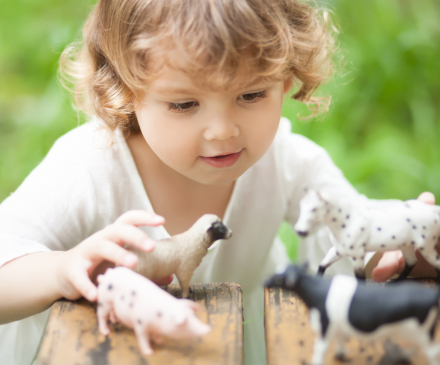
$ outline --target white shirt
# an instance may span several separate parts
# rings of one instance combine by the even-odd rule
[[[113,144],[109,146],[108,134],[95,123],[88,123],[69,132],[58,140],[38,167],[29,175],[18,189],[0,205],[0,266],[13,259],[27,254],[41,251],[70,249],[95,232],[112,223],[124,212],[135,209],[153,210],[129,149],[120,131],[116,131]],[[223,220],[233,233],[232,239],[214,243],[192,277],[192,282],[234,282],[242,285],[245,321],[245,363],[254,365],[266,363],[263,322],[263,279],[271,274],[276,266],[289,261],[282,243],[275,237],[282,221],[295,225],[299,212],[299,203],[305,186],[356,199],[360,197],[323,149],[304,137],[291,133],[289,120],[282,118],[276,137],[266,154],[237,180]],[[48,315],[47,311],[23,320],[0,326],[0,365],[28,365],[34,356]],[[316,271],[320,261],[331,246],[327,232],[323,229],[301,243],[299,254],[300,260],[308,260],[311,270]],[[352,274],[353,270],[348,260],[343,259],[329,268],[328,272]],[[169,237],[164,227],[141,227],[153,240]]]

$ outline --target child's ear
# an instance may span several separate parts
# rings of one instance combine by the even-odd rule
[[[284,81],[284,94],[288,93],[292,86],[292,79],[290,78],[285,80]]]

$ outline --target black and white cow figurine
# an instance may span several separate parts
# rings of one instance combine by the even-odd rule
[[[400,282],[385,286],[369,285],[350,276],[337,275],[332,278],[307,275],[305,266],[288,265],[265,282],[266,287],[281,287],[295,292],[305,303],[310,311],[310,323],[315,336],[312,365],[318,365],[322,364],[330,342],[333,337],[337,342],[336,357],[344,358],[345,351],[344,341],[352,336],[366,340],[375,340],[383,338],[399,338],[408,340],[418,345],[425,354],[431,365],[438,364],[440,349],[437,343],[433,341],[435,326],[438,318],[440,293],[438,287],[428,287],[420,284],[409,282]]]
[[[308,189],[305,195],[300,202],[300,215],[294,227],[299,236],[306,237],[319,227],[323,225],[327,226],[332,233],[333,245],[319,265],[319,273],[323,274],[327,267],[342,257],[349,257],[353,264],[356,276],[360,278],[364,278],[364,258],[367,252],[381,252],[401,249],[406,266],[399,279],[406,278],[417,261],[415,254],[416,247],[424,258],[436,269],[440,276],[440,256],[436,250],[440,235],[440,206],[426,204],[416,200],[401,201],[397,200],[369,200],[353,202],[349,200],[329,195],[313,189]]]

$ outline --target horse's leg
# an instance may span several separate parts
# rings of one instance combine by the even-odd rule
[[[362,257],[351,257],[351,259],[354,269],[356,278],[360,280],[365,280],[365,275],[364,260],[364,256],[360,256]]]
[[[332,246],[329,250],[324,258],[321,262],[318,269],[318,275],[323,275],[326,269],[335,262],[342,258],[341,257],[337,251],[336,247]]]
[[[435,250],[436,245],[431,245],[427,244],[423,246],[418,244],[417,243],[417,247],[421,255],[436,269],[438,277],[437,276],[437,281],[440,281],[440,256],[436,250],[436,248]]]
[[[417,263],[417,259],[415,255],[414,249],[411,245],[409,247],[401,249],[403,256],[405,264],[405,267],[397,279],[397,280],[401,280],[407,278],[413,268],[416,264]]]

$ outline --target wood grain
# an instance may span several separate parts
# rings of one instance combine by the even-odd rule
[[[310,363],[312,357],[314,337],[309,324],[309,311],[305,304],[293,292],[277,288],[265,288],[265,328],[268,365],[306,365]],[[394,363],[389,357],[389,352],[386,352],[384,347],[392,347],[405,355],[404,357],[411,359],[411,364],[419,365],[427,364],[427,360],[422,352],[411,343],[395,339],[391,342],[387,341],[361,342],[356,339],[351,339],[346,343],[347,355],[343,362],[335,360],[335,344],[332,343],[325,360],[325,365],[339,365],[343,364],[364,365],[389,365]],[[440,344],[440,331],[436,330],[436,339]],[[427,285],[432,285],[432,280],[422,280]]]
[[[95,305],[83,299],[78,301],[60,300],[53,305],[38,356],[36,364],[41,365],[169,365],[235,364],[241,365],[243,361],[243,334],[242,291],[239,285],[231,283],[215,283],[211,284],[195,284],[191,286],[190,297],[207,309],[196,314],[204,322],[212,325],[212,332],[200,339],[177,340],[165,339],[161,345],[153,344],[154,354],[148,357],[141,355],[133,331],[121,325],[110,325],[111,333],[107,338],[98,332],[95,310]],[[180,297],[180,287],[175,284],[167,287],[167,291],[176,296]]]

